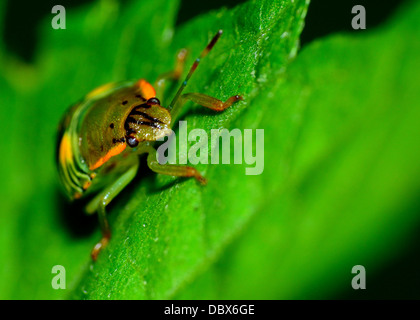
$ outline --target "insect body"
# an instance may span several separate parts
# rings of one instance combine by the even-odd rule
[[[90,214],[97,212],[102,232],[102,238],[92,250],[92,257],[95,261],[98,254],[108,243],[111,235],[105,208],[124,188],[136,175],[139,165],[138,155],[148,153],[147,164],[152,171],[163,174],[184,177],[193,177],[203,184],[205,180],[194,167],[165,164],[159,164],[153,142],[169,134],[183,103],[189,100],[216,111],[222,111],[243,98],[238,95],[233,96],[225,102],[200,93],[182,93],[188,81],[202,59],[212,48],[222,33],[221,29],[193,64],[185,80],[178,90],[170,105],[166,108],[161,106],[154,87],[144,79],[107,84],[94,90],[84,97],[81,102],[71,107],[61,122],[57,155],[58,171],[66,193],[72,201],[93,193],[93,199],[86,205],[86,212]],[[175,70],[157,79],[156,88],[162,90],[167,80],[177,81],[182,71],[187,50],[180,50]]]

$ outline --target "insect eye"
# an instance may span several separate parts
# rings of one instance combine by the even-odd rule
[[[132,137],[128,137],[127,140],[126,139],[128,145],[133,148],[136,147],[138,147],[136,146],[140,143],[139,142],[136,138]]]
[[[159,98],[158,100],[155,96],[154,98],[150,98],[146,103],[149,105],[160,105],[160,103]]]

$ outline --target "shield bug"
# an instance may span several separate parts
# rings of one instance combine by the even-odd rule
[[[76,200],[89,194],[94,196],[86,206],[86,213],[91,214],[97,212],[102,233],[102,238],[93,248],[91,255],[94,261],[109,241],[111,236],[110,229],[106,215],[106,207],[130,182],[135,176],[139,167],[139,155],[146,153],[148,168],[157,173],[181,177],[193,177],[204,185],[205,179],[194,167],[168,164],[160,164],[157,160],[156,150],[153,145],[156,140],[168,135],[184,103],[188,100],[216,111],[222,111],[243,98],[237,94],[229,98],[225,102],[201,93],[182,93],[188,81],[201,61],[213,47],[223,32],[219,30],[192,65],[188,73],[168,107],[163,107],[157,97],[155,88],[144,79],[106,84],[90,92],[78,103],[69,109],[61,122],[57,150],[57,160],[59,175],[65,191],[70,200]],[[177,81],[181,75],[187,52],[184,48],[178,54],[175,70],[158,78],[155,87],[162,92],[167,81]]]

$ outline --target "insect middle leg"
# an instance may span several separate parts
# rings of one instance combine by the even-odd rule
[[[173,176],[182,177],[193,177],[202,184],[206,184],[206,179],[200,174],[198,170],[193,167],[171,164],[160,164],[157,158],[157,151],[153,147],[149,147],[146,152],[148,153],[147,162],[149,168],[153,171],[157,173]]]
[[[95,245],[91,253],[92,258],[95,262],[99,253],[108,243],[110,239],[111,233],[107,217],[106,216],[106,206],[129,184],[136,175],[139,165],[139,161],[137,157],[133,157],[133,162],[126,172],[119,177],[114,183],[103,191],[92,200],[86,207],[86,211],[89,215],[96,211],[98,214],[99,223],[101,228],[102,233],[102,237],[100,241]]]

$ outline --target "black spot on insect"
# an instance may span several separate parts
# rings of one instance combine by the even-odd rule
[[[114,129],[114,123],[112,123],[108,126],[112,129]]]
[[[102,144],[100,147],[101,153],[104,149],[104,146]]]
[[[125,100],[122,102],[122,105],[126,105],[128,102],[129,101]]]
[[[112,142],[113,144],[120,143],[124,143],[126,141],[125,137],[123,137],[119,139],[113,138]]]
[[[138,95],[135,95],[135,97],[140,99],[144,101],[146,101],[146,99],[142,96],[140,94],[136,94]]]

